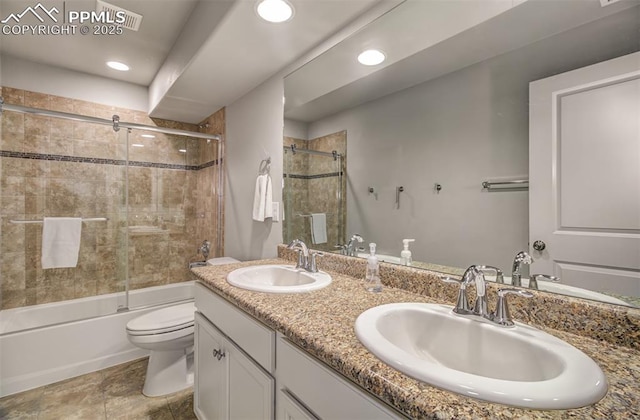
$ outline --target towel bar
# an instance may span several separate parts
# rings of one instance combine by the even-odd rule
[[[13,224],[34,224],[43,223],[43,220],[10,220],[9,222]],[[105,217],[98,217],[96,218],[82,218],[83,223],[84,222],[101,221],[108,221],[109,219]]]

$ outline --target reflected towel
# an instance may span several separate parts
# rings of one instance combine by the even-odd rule
[[[270,175],[266,174],[257,176],[254,197],[252,216],[253,220],[262,222],[267,218],[273,218],[272,188]]]
[[[65,217],[53,218],[45,217],[43,221],[42,244],[42,255],[41,260],[43,269],[54,268],[65,268],[77,266],[81,238],[82,218],[69,218]]]
[[[310,218],[311,228],[312,244],[322,244],[327,242],[326,219],[326,213],[312,213]]]

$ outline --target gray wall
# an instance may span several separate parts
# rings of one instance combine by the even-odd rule
[[[308,140],[308,124],[304,122],[297,121],[288,119],[284,119],[284,137],[290,137],[300,139]]]
[[[635,33],[618,33],[616,37],[596,36],[616,26],[614,17],[555,36],[518,50],[486,61],[310,124],[308,134],[311,138],[346,129],[348,153],[347,236],[355,232],[361,233],[367,242],[378,242],[380,252],[399,256],[403,238],[417,238],[411,247],[416,260],[461,267],[476,263],[495,265],[508,271],[516,251],[528,249],[528,195],[527,191],[489,192],[481,190],[483,180],[528,177],[528,82],[636,51],[640,47]],[[395,189],[403,185],[400,210],[395,208]],[[443,186],[439,195],[434,190],[435,182]],[[377,194],[368,194],[368,187],[374,187]],[[616,18],[638,19],[633,16]]]
[[[283,110],[283,80],[281,75],[272,78],[237,101],[226,109],[226,127],[225,158],[226,174],[225,207],[225,255],[242,260],[249,260],[276,257],[278,244],[282,242],[282,222],[274,223],[270,218],[263,222],[252,221],[252,208],[256,178],[261,160],[271,156],[271,176],[273,184],[273,202],[282,202]]]
[[[379,253],[399,256],[403,238],[416,238],[411,247],[415,260],[463,267],[477,262],[505,267],[518,249],[527,249],[528,215],[528,196],[526,191],[492,193],[482,192],[481,181],[503,177],[526,177],[528,170],[527,82],[519,74],[492,84],[493,75],[491,64],[483,63],[311,124],[309,134],[314,137],[341,129],[347,129],[348,166],[347,209],[347,237],[356,232],[362,234],[366,242],[377,242]],[[395,189],[403,185],[399,210],[395,205]],[[436,182],[443,186],[438,195],[433,188]],[[376,194],[368,194],[368,187],[374,187]]]

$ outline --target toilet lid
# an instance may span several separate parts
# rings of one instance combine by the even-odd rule
[[[128,322],[126,328],[130,333],[149,334],[155,334],[168,332],[188,327],[194,325],[194,318],[195,306],[194,302],[190,302],[182,304],[171,306],[150,312],[134,319]]]

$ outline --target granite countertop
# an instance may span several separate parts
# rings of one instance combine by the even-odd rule
[[[523,409],[480,401],[437,388],[409,377],[385,364],[367,350],[356,337],[353,326],[357,317],[365,310],[386,303],[409,302],[444,303],[428,296],[388,286],[379,295],[364,291],[363,281],[334,271],[326,270],[333,278],[332,284],[322,290],[300,294],[272,294],[249,291],[231,286],[226,281],[226,274],[236,268],[262,264],[292,264],[282,258],[226,265],[197,268],[191,270],[204,285],[267,325],[283,334],[294,343],[344,376],[411,418],[448,419],[472,418],[485,419],[513,418],[534,419],[563,419],[567,418],[594,419],[623,419],[640,418],[640,352],[632,348],[548,328],[545,331],[573,345],[595,360],[602,368],[609,382],[609,391],[601,401],[591,406],[579,409],[543,411]]]

